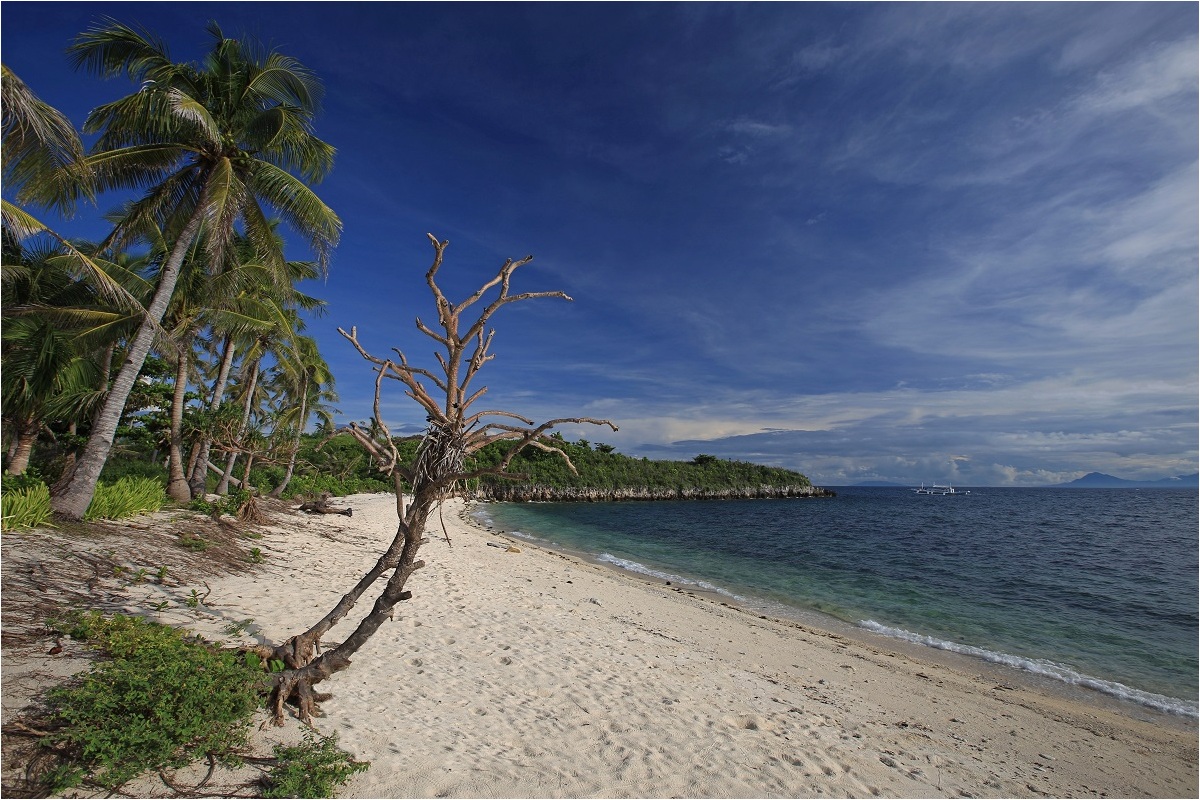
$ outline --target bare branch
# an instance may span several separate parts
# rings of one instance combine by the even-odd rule
[[[486,393],[487,387],[480,387],[463,402],[473,378],[489,360],[494,330],[484,334],[490,316],[506,304],[548,296],[571,300],[564,292],[532,292],[510,295],[512,272],[532,259],[507,260],[496,275],[456,307],[448,301],[435,281],[448,243],[429,236],[436,254],[426,276],[445,335],[436,333],[417,319],[417,330],[443,345],[436,358],[446,378],[408,364],[402,351],[395,349],[400,363],[370,355],[358,340],[356,328],[338,330],[376,370],[374,411],[382,435],[373,435],[352,422],[348,430],[383,471],[391,475],[397,494],[398,532],[387,552],[328,616],[308,631],[272,650],[289,668],[275,677],[271,702],[276,722],[282,723],[284,702],[293,697],[303,721],[311,720],[318,697],[312,687],[351,664],[351,658],[392,614],[396,605],[412,596],[404,587],[411,573],[425,564],[415,558],[430,514],[458,481],[490,475],[520,478],[508,472],[513,460],[526,446],[555,454],[577,475],[576,467],[558,441],[546,436],[546,431],[563,424],[606,425],[617,431],[613,422],[585,417],[561,418],[535,425],[532,420],[511,411],[491,410],[468,415],[467,408]],[[395,442],[382,419],[381,397],[384,377],[400,380],[407,388],[406,394],[428,411],[428,424],[411,467],[401,466]],[[369,613],[341,644],[317,656],[316,646],[324,632],[345,615],[363,593],[388,570],[394,570]],[[466,458],[488,444],[505,441],[513,443],[497,465],[467,470]],[[464,337],[459,334],[460,314],[499,285],[499,294],[481,312]],[[430,379],[445,397],[444,410],[425,389],[418,378]],[[403,481],[407,481],[412,501],[405,507]],[[474,348],[464,364],[467,348],[473,339]]]
[[[426,326],[419,317],[415,320],[418,330],[437,341],[444,346],[449,347],[450,345],[450,339],[435,332]]]

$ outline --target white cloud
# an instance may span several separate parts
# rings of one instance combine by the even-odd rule
[[[1163,101],[1182,95],[1194,103],[1197,90],[1197,62],[1200,57],[1197,38],[1193,36],[1161,45],[1135,55],[1130,59],[1114,68],[1099,73],[1093,86],[1076,98],[1074,105],[1085,113],[1112,115],[1131,110],[1151,107]]]

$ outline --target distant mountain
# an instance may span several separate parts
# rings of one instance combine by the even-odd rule
[[[1066,483],[1055,485],[1051,488],[1194,488],[1200,486],[1200,473],[1152,481],[1137,481],[1118,478],[1114,476],[1096,472],[1092,472],[1076,480]]]

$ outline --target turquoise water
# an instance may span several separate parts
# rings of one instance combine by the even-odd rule
[[[1196,717],[1198,668],[1197,490],[1126,490],[977,489],[967,496],[919,496],[906,489],[850,487],[833,499],[624,503],[486,504],[478,512],[500,529],[584,553],[626,569],[719,592],[780,613],[818,611],[874,631],[1020,668],[1174,713]]]

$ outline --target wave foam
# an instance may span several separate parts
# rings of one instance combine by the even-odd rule
[[[738,601],[746,601],[743,597],[739,596],[717,586],[704,581],[691,579],[670,573],[659,571],[640,563],[620,558],[607,553],[602,553],[596,559],[600,561],[611,564],[625,570],[669,581],[675,584],[691,586],[726,596]]]
[[[890,627],[871,620],[864,620],[859,623],[860,627],[879,634],[943,650],[977,657],[990,662],[1000,664],[1058,680],[1068,684],[1081,686],[1167,713],[1196,718],[1200,715],[1200,706],[1197,702],[1174,698],[1139,690],[1120,683],[1088,676],[1053,662],[991,651],[986,649],[939,639],[898,628]]]

